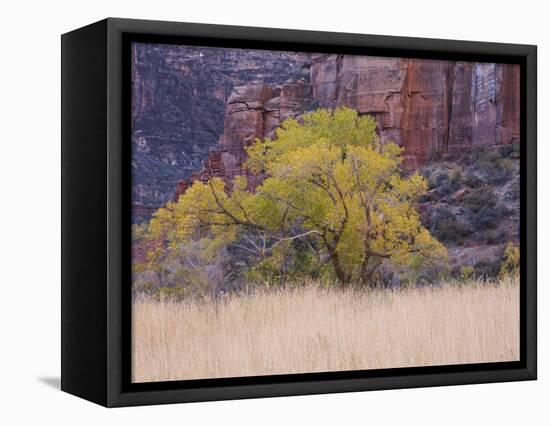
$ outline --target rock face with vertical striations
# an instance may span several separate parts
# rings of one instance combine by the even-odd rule
[[[510,143],[519,141],[519,66],[515,65],[444,61],[434,60],[366,57],[345,55],[314,55],[311,62],[311,81],[314,96],[322,106],[330,108],[345,106],[356,109],[362,114],[371,114],[376,120],[382,142],[393,141],[404,146],[405,166],[415,169],[442,155],[456,153],[473,145],[493,145]]]
[[[177,198],[195,180],[205,181],[214,176],[221,177],[228,185],[236,175],[245,174],[246,148],[257,138],[273,137],[275,129],[288,117],[297,117],[318,107],[334,108],[344,106],[375,117],[382,143],[393,141],[404,147],[405,168],[413,170],[444,157],[452,157],[475,145],[499,145],[519,142],[519,66],[515,65],[413,59],[208,48],[162,45],[135,45],[133,55],[133,209],[135,223],[147,219],[153,211],[170,199]],[[254,187],[262,178],[249,176]]]
[[[384,58],[346,55],[312,55],[311,79],[314,97],[324,106],[332,109],[339,106],[345,106],[355,109],[362,114],[370,114],[377,118],[378,126],[382,140],[391,139],[394,132],[398,128],[403,110],[402,99],[402,91],[406,76],[406,63],[398,58]]]

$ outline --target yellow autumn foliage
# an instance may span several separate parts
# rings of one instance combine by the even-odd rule
[[[165,255],[185,241],[207,238],[215,245],[232,243],[246,234],[260,236],[265,247],[258,249],[262,256],[269,256],[274,247],[301,238],[315,239],[340,282],[345,285],[353,282],[372,283],[374,273],[383,262],[404,265],[421,257],[428,261],[441,262],[446,260],[447,250],[422,226],[416,207],[417,199],[427,191],[426,180],[418,174],[406,175],[401,170],[401,148],[392,143],[381,144],[376,134],[376,125],[371,117],[358,115],[353,109],[341,108],[332,112],[322,109],[304,115],[302,122],[287,119],[277,131],[275,140],[258,140],[247,149],[248,157],[247,167],[254,173],[260,173],[266,178],[254,191],[250,191],[246,176],[237,177],[229,190],[221,179],[215,177],[206,183],[196,182],[174,203],[170,203],[156,212],[148,227],[149,237],[160,242]],[[151,259],[158,259],[159,253],[151,253]]]

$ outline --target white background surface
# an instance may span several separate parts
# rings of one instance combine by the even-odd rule
[[[345,0],[305,2],[279,0],[246,2],[242,1],[116,1],[89,0],[65,2],[45,1],[3,1],[0,5],[1,26],[0,79],[0,266],[0,379],[0,423],[5,425],[26,424],[98,425],[205,424],[273,425],[346,424],[469,425],[550,424],[549,331],[550,302],[549,295],[548,241],[550,237],[548,188],[550,181],[548,124],[550,101],[548,90],[550,21],[543,1],[401,1],[395,0],[374,2]],[[101,19],[106,16],[395,35],[539,44],[539,381],[483,385],[191,404],[108,410],[58,391],[60,346],[60,34]]]

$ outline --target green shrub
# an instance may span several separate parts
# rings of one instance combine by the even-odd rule
[[[510,143],[512,144],[507,144],[499,146],[498,148],[500,153],[502,157],[508,158],[515,159],[519,158],[520,152],[520,144],[518,143]]]
[[[438,173],[440,174],[432,174],[429,179],[428,183],[429,189],[434,189],[438,188],[445,183],[448,179],[448,178],[447,174],[443,173]]]
[[[438,194],[442,197],[445,197],[457,191],[460,187],[460,181],[458,180],[451,181],[450,179],[446,179],[437,189]]]
[[[501,230],[495,229],[490,229],[492,230],[487,230],[484,232],[483,239],[489,244],[501,244],[506,241],[507,236],[506,232],[504,230],[500,229]]]
[[[266,284],[269,286],[276,286],[283,285],[287,282],[298,282],[310,279],[336,279],[331,275],[331,267],[329,263],[321,264],[314,251],[316,245],[315,240],[308,241],[296,239],[289,244],[281,244],[274,250],[270,256],[258,261],[256,259],[245,274],[246,281]]]
[[[514,147],[517,146],[519,147],[519,144],[506,144],[498,147],[501,156],[507,158],[509,157],[514,153],[515,149]]]
[[[475,204],[476,207],[480,207],[478,211],[473,210],[470,215],[469,220],[474,230],[479,231],[483,231],[496,228],[503,219],[507,217],[513,212],[504,205],[502,204],[495,204],[491,201],[488,202],[480,205]],[[482,240],[477,237],[478,242]]]
[[[500,161],[502,158],[502,156],[498,149],[493,149],[495,150],[491,150],[487,151],[484,157],[485,160],[491,163],[494,163]]]
[[[448,243],[462,243],[466,237],[470,235],[472,232],[471,228],[463,222],[455,218],[449,218],[449,219],[442,220],[434,230],[434,234],[440,241]]]
[[[502,261],[499,274],[500,277],[515,276],[519,276],[520,262],[520,254],[519,247],[515,246],[512,242],[509,242],[505,249],[502,257]]]
[[[502,148],[486,148],[483,150],[477,152],[477,157],[473,164],[474,168],[477,172],[482,174],[485,180],[494,185],[501,185],[512,178],[514,170],[514,161],[509,158],[509,150],[514,148],[507,148],[507,150],[503,150]]]
[[[474,275],[475,270],[473,266],[462,266],[460,269],[460,278],[463,280],[467,280],[471,279]]]
[[[433,223],[441,222],[441,221],[455,218],[455,216],[453,212],[450,208],[445,205],[441,206],[439,206],[432,210],[431,219]]]
[[[179,284],[171,287],[162,287],[157,290],[155,296],[159,300],[163,300],[182,301],[186,299],[193,298],[200,299],[206,296],[204,293],[195,291],[193,288],[183,285]]]
[[[475,213],[471,220],[471,222],[476,230],[492,229],[497,226],[501,218],[499,215],[497,210],[493,207],[482,206],[479,211]]]
[[[512,160],[508,159],[499,159],[493,166],[489,173],[489,181],[493,184],[500,185],[506,182],[512,178],[514,168]]]
[[[488,259],[484,259],[477,262],[474,266],[474,273],[476,277],[489,278],[497,276],[499,271],[499,266],[498,261],[492,261]]]
[[[512,146],[512,150],[509,156],[515,158],[519,158],[520,154],[520,144],[518,143],[512,143],[511,146]]]
[[[491,208],[495,206],[497,199],[493,189],[491,186],[486,185],[482,187],[474,189],[466,194],[463,200],[463,205],[475,213],[477,213],[484,208]]]
[[[486,159],[488,151],[489,151],[488,147],[481,145],[477,145],[479,146],[474,146],[471,148],[469,158],[472,162],[477,163]]]
[[[462,173],[460,168],[458,167],[457,167],[452,170],[451,171],[449,175],[449,181],[451,185],[456,185],[460,184],[461,176]]]

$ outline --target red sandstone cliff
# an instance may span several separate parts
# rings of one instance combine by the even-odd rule
[[[519,66],[515,65],[447,61],[416,59],[382,58],[345,55],[313,55],[310,75],[314,97],[327,107],[347,106],[356,109],[361,113],[373,115],[377,121],[382,142],[391,140],[405,147],[406,164],[413,168],[423,165],[438,154],[456,153],[473,145],[493,145],[510,143],[519,141]]]
[[[309,82],[304,80],[277,85],[258,83],[235,87],[227,102],[223,133],[219,140],[219,148],[210,152],[202,170],[194,172],[189,178],[178,183],[175,199],[195,180],[205,181],[214,176],[222,177],[228,184],[236,175],[247,173],[243,166],[246,159],[245,148],[257,138],[272,137],[275,129],[288,117],[297,117],[316,106],[332,108],[346,106],[358,110],[360,114],[370,114],[377,120],[381,142],[394,141],[405,148],[405,167],[415,169],[443,155],[456,154],[475,145],[495,145],[519,142],[519,66],[515,65],[339,55],[312,54]]]
[[[277,86],[272,86],[261,83],[235,87],[228,99],[224,124],[224,131],[219,140],[219,148],[210,152],[202,170],[193,172],[189,179],[180,181],[175,192],[175,200],[193,182],[198,180],[204,182],[213,177],[221,177],[228,186],[236,175],[248,174],[244,166],[247,157],[245,148],[253,143],[258,138],[273,137],[276,128],[287,118],[297,118],[305,111],[311,109],[312,102],[311,85],[304,81],[296,81]],[[249,175],[249,181],[252,187],[257,185],[262,177]]]

